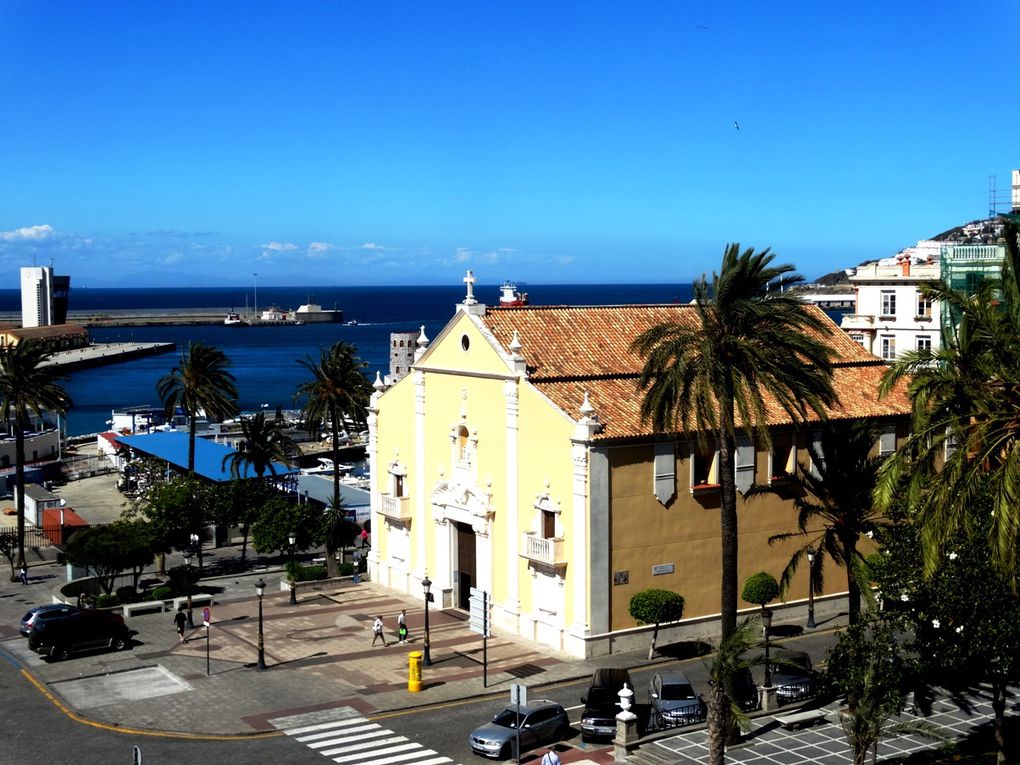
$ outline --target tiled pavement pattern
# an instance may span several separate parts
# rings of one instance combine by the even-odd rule
[[[747,736],[749,742],[726,750],[727,763],[752,763],[756,765],[845,765],[851,761],[848,745],[838,721],[837,706],[827,707],[827,722],[808,729],[787,732],[769,716],[757,718],[755,727]],[[965,709],[955,701],[944,699],[936,701],[928,717],[904,715],[904,719],[922,719],[939,727],[953,740],[962,738],[975,726],[988,723],[992,719],[991,697],[989,692],[967,697]],[[678,763],[708,763],[707,733],[702,730],[643,745],[642,749],[654,760]],[[938,747],[940,743],[915,735],[883,738],[879,746],[879,761],[905,756],[916,751]]]

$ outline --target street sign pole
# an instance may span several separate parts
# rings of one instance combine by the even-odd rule
[[[513,760],[518,763],[520,759],[520,707],[527,704],[527,687],[522,684],[511,684],[510,690],[511,698],[511,703],[515,705],[516,709],[516,722],[515,726],[516,746]]]
[[[207,672],[208,677],[210,674],[210,630],[211,614],[210,609],[207,607],[203,609],[203,620],[205,628],[206,644]]]
[[[487,639],[489,635],[489,617],[490,595],[486,591],[471,587],[469,593],[469,628],[483,637],[483,687],[487,687]]]

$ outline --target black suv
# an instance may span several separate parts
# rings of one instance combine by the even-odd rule
[[[130,634],[122,616],[108,611],[84,609],[74,611],[65,615],[36,622],[31,628],[28,637],[28,645],[31,650],[55,660],[67,658],[76,651],[107,647],[123,651],[130,643]]]
[[[584,705],[580,725],[582,741],[588,741],[594,738],[612,737],[616,732],[616,714],[620,711],[619,702],[619,693],[625,684],[633,690],[629,673],[626,669],[612,668],[603,668],[595,670],[586,696],[580,699]]]

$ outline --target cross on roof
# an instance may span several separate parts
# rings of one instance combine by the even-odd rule
[[[475,305],[477,302],[473,294],[473,286],[476,280],[473,274],[472,270],[467,270],[467,274],[462,281],[467,285],[467,294],[463,304],[468,305]]]

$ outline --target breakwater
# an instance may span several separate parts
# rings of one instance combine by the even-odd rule
[[[120,343],[98,343],[87,347],[62,351],[53,354],[48,363],[67,371],[97,367],[152,355],[174,352],[177,344],[170,342],[156,342],[144,343],[122,342]]]

